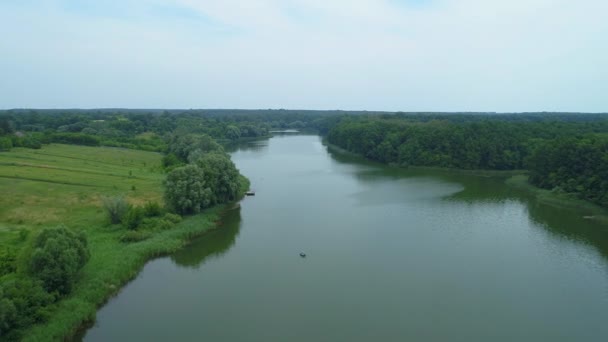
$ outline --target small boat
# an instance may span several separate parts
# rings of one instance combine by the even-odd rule
[[[300,257],[305,258],[306,256],[306,254],[302,252],[298,255],[300,255]]]
[[[251,191],[247,191],[246,194],[248,196],[255,196],[255,192],[250,190]]]

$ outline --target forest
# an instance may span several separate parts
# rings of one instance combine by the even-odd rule
[[[375,161],[404,167],[415,166],[451,168],[473,170],[528,170],[529,180],[533,185],[558,192],[565,192],[608,208],[608,117],[600,114],[522,114],[518,115],[454,115],[408,116],[404,115],[377,117],[345,117],[330,129],[326,139],[332,144]]]

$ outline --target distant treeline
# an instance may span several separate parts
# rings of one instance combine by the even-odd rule
[[[534,114],[529,115],[509,115],[491,116],[487,115],[453,116],[428,115],[422,116],[406,116],[350,117],[344,118],[329,131],[327,138],[330,143],[375,161],[402,166],[424,166],[467,169],[506,170],[529,169],[531,183],[543,188],[578,194],[582,198],[608,207],[608,115],[559,114],[547,115]]]
[[[271,130],[293,129],[326,133],[332,121],[336,121],[341,112],[289,111],[276,110],[270,111],[174,110],[170,111],[146,110],[9,110],[0,112],[0,150],[8,150],[14,147],[40,148],[42,144],[55,143],[77,144],[95,146],[100,145],[162,152],[167,150],[171,134],[204,134],[212,137],[220,142],[227,142],[268,136]]]
[[[579,113],[471,113],[393,112],[285,110],[230,110],[226,109],[186,110],[93,109],[43,110],[15,109],[0,112],[0,150],[21,147],[39,148],[43,144],[54,142],[72,144],[111,146],[165,152],[165,166],[170,169],[188,162],[187,143],[200,143],[198,136],[209,136],[221,143],[268,136],[272,130],[293,129],[326,135],[331,143],[376,161],[403,166],[428,166],[467,169],[507,170],[524,169],[530,170],[530,182],[540,187],[579,194],[583,198],[608,207],[606,192],[606,142],[608,130],[608,115]]]

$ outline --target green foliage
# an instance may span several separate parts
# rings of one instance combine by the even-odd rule
[[[195,165],[188,165],[183,167],[177,168],[169,173],[164,183],[165,187],[165,201],[176,213],[185,214],[199,213],[203,209],[211,205],[213,195],[212,191],[205,183],[205,176],[204,171]]]
[[[181,162],[187,162],[190,154],[195,151],[200,151],[204,153],[216,151],[223,151],[223,148],[214,139],[207,135],[185,134],[187,135],[176,135],[172,137],[169,146],[169,154],[174,154]]]
[[[426,166],[469,169],[510,170],[526,168],[530,170],[530,182],[540,187],[575,194],[581,198],[608,207],[608,138],[598,133],[608,133],[608,120],[600,120],[598,116],[588,121],[577,118],[569,118],[563,122],[551,117],[545,119],[537,117],[530,121],[502,117],[476,119],[472,116],[455,119],[445,115],[442,121],[414,119],[405,116],[397,118],[345,118],[330,129],[327,139],[330,143],[373,160],[404,166]]]
[[[150,237],[152,233],[145,231],[139,231],[131,230],[124,233],[124,234],[120,236],[119,240],[124,243],[130,243],[142,241]]]
[[[181,166],[184,164],[174,153],[170,153],[166,155],[165,155],[162,160],[162,164],[165,169],[169,171],[176,167]]]
[[[166,230],[171,229],[175,227],[175,223],[174,222],[162,219],[158,221],[157,228],[161,230]]]
[[[161,206],[158,202],[148,201],[144,205],[143,209],[144,211],[144,215],[147,217],[154,217],[161,216],[163,212],[163,208]]]
[[[129,210],[129,206],[127,202],[124,197],[118,196],[113,197],[104,197],[102,200],[104,208],[107,214],[109,219],[112,224],[116,224],[121,223],[123,218],[128,211]]]
[[[236,126],[232,125],[228,125],[226,128],[226,130],[225,135],[227,139],[234,140],[238,140],[240,137],[241,139],[241,133],[240,129]]]
[[[9,247],[5,247],[0,249],[0,277],[4,276],[4,275],[12,273],[16,271],[16,265],[17,253],[15,248]]]
[[[42,281],[43,286],[49,293],[56,292],[62,295],[66,294],[70,292],[77,278],[78,272],[84,265],[88,261],[89,255],[86,236],[82,233],[77,233],[62,226],[52,229],[45,229],[35,238],[34,249],[31,257],[30,266],[31,275]]]
[[[20,330],[33,324],[43,322],[48,318],[49,314],[46,307],[55,301],[55,297],[44,290],[39,281],[25,277],[13,277],[9,279],[5,279],[0,287],[0,339],[7,340],[19,340]]]
[[[0,151],[6,151],[10,150],[13,146],[12,141],[10,137],[4,137],[0,136]]]
[[[171,213],[166,213],[163,217],[163,219],[176,224],[181,222],[182,221],[182,217],[180,215]]]
[[[123,217],[122,222],[127,229],[134,230],[141,224],[145,216],[145,209],[138,206],[131,206],[127,212]]]
[[[238,177],[239,173],[234,164],[225,153],[212,152],[204,155],[196,160],[196,164],[203,172],[206,186],[210,188],[212,193],[211,204],[227,203],[236,199],[238,195],[239,185]]]
[[[608,138],[592,136],[559,139],[555,141],[544,142],[539,145],[529,159],[528,163],[530,170],[530,183],[543,188],[575,194],[581,198],[608,208]]]
[[[51,136],[51,141],[56,143],[73,144],[77,145],[94,146],[100,146],[100,140],[94,136],[81,133],[56,133]]]

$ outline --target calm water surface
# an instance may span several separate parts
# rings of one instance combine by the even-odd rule
[[[234,151],[231,156],[242,173],[249,177],[257,196],[246,198],[224,218],[223,225],[175,255],[148,263],[139,276],[98,312],[96,324],[86,334],[85,341],[145,341],[166,340],[195,341],[462,341],[483,340],[608,341],[608,229],[582,218],[584,213],[549,207],[503,184],[503,180],[438,172],[397,170],[328,152],[318,136],[278,136],[266,141],[251,143]],[[306,259],[299,256],[301,251],[308,253]]]

